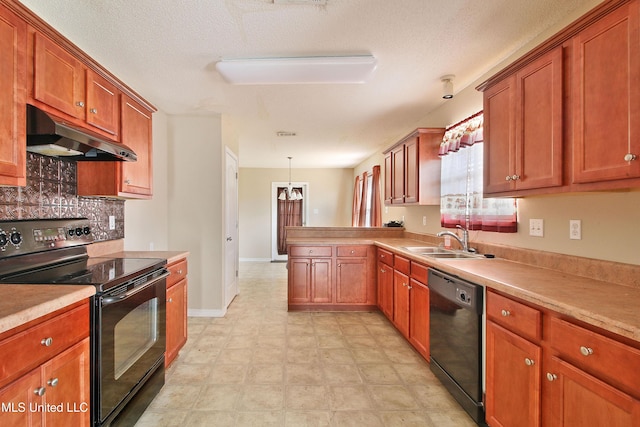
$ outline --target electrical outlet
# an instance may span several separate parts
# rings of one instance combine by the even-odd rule
[[[423,216],[422,222],[423,226],[426,226],[427,224],[427,217],[425,216]]]
[[[570,220],[569,223],[570,232],[569,234],[569,238],[575,240],[581,240],[581,220]]]
[[[529,222],[529,235],[532,236],[539,237],[543,237],[544,235],[544,223],[543,219],[530,219]]]
[[[116,229],[115,216],[111,215],[109,217],[109,230],[114,230]]]

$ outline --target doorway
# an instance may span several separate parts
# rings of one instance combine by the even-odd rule
[[[271,238],[272,258],[271,256],[272,262],[279,262],[286,261],[288,258],[286,254],[283,255],[278,253],[278,199],[279,195],[278,188],[288,187],[290,185],[294,188],[300,188],[303,196],[302,203],[302,226],[308,226],[309,224],[308,208],[309,204],[309,186],[308,182],[272,182],[271,198],[272,212],[271,218],[272,228]]]

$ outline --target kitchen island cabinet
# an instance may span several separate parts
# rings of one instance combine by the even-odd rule
[[[187,340],[187,278],[188,266],[186,257],[169,263],[167,267],[171,275],[167,278],[166,301],[166,342],[165,367],[168,367],[178,355],[179,351],[185,344]]]
[[[26,80],[27,64],[26,60],[27,42],[27,24],[4,6],[0,4],[0,68],[2,76],[0,83],[0,133],[0,185],[19,186],[26,186]]]

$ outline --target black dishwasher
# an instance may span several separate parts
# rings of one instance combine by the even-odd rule
[[[482,396],[482,332],[483,298],[484,288],[480,286],[434,269],[429,269],[428,283],[430,292],[430,342],[431,370],[464,409],[478,425],[485,426],[484,408]]]

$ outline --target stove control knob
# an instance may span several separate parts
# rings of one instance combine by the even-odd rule
[[[22,242],[22,237],[21,233],[15,230],[11,232],[10,239],[11,243],[12,243],[17,246],[18,245]]]
[[[8,239],[6,235],[6,233],[2,232],[0,235],[0,247],[4,248],[8,243]]]
[[[67,230],[68,235],[71,237],[75,235],[75,229],[73,228],[71,228]]]
[[[91,232],[91,230],[89,226],[85,226],[83,229],[83,233],[86,235],[89,235]]]
[[[75,230],[75,234],[78,236],[82,236],[82,229],[81,227],[77,227]]]

